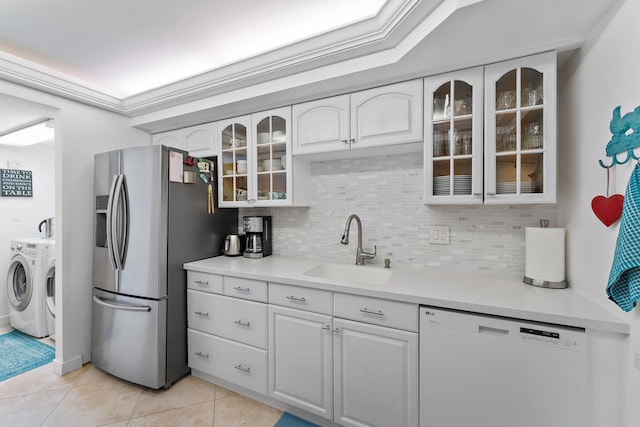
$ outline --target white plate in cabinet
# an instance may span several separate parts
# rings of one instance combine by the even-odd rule
[[[187,271],[187,288],[207,292],[223,294],[223,276],[212,274],[193,271]]]
[[[334,296],[334,316],[347,319],[405,330],[414,331],[418,331],[418,305],[409,303],[348,294],[335,293]]]
[[[267,351],[250,346],[214,336],[194,330],[188,328],[188,363],[191,368],[220,378],[263,395],[267,395]]]
[[[187,290],[188,324],[190,328],[220,336],[265,349],[267,345],[267,308],[266,304],[232,298],[219,295],[209,294]]]
[[[333,315],[333,302],[332,293],[329,291],[269,282],[269,303],[329,315]]]
[[[267,283],[263,281],[228,276],[224,276],[224,294],[238,298],[246,299],[263,302],[267,302]]]

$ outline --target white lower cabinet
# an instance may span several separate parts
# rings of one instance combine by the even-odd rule
[[[334,422],[347,426],[390,426],[399,427],[418,426],[419,403],[418,388],[418,338],[417,333],[335,318],[334,323],[335,338],[334,345]]]
[[[418,427],[418,336],[416,332],[369,324],[296,309],[269,305],[269,393],[272,397],[345,426],[376,426]],[[379,315],[376,308],[375,322],[386,322],[388,308],[385,300],[374,300],[383,304]],[[336,296],[336,309],[340,300],[345,297],[362,298],[356,305],[371,305],[372,299],[363,297],[340,294]],[[406,305],[411,308],[417,312],[417,307],[411,303]]]
[[[269,348],[269,396],[328,419],[333,419],[333,338],[331,330],[332,318],[331,316],[271,305],[269,305],[269,329],[270,333]]]

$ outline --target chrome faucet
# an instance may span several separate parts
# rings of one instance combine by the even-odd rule
[[[356,254],[356,265],[364,265],[364,259],[373,259],[377,252],[377,248],[378,247],[374,246],[374,253],[369,253],[364,251],[362,247],[362,224],[360,218],[355,214],[351,214],[347,219],[344,232],[341,239],[340,243],[344,245],[349,245],[349,237],[350,227],[352,220],[356,221],[358,228],[358,244]]]

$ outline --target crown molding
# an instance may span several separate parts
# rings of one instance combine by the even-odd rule
[[[128,116],[135,117],[234,90],[337,64],[354,59],[384,53],[384,57],[396,60],[398,55],[388,54],[396,49],[403,52],[427,35],[422,31],[412,34],[424,26],[424,22],[435,22],[436,26],[457,9],[485,0],[389,0],[374,17],[252,57],[195,76],[126,98],[120,98],[99,87],[93,87],[85,82],[75,80],[64,74],[8,54],[0,52],[0,78],[29,87]]]

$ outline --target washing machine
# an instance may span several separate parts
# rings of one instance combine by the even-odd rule
[[[7,277],[7,286],[9,305],[10,322],[12,327],[37,338],[45,337],[49,334],[46,322],[46,267],[52,252],[51,248],[55,245],[51,240],[38,238],[25,238],[11,241],[11,257]]]
[[[46,309],[45,314],[45,321],[50,338],[55,341],[55,291],[56,287],[55,274],[55,244],[52,242],[49,255],[45,269],[45,305]]]

